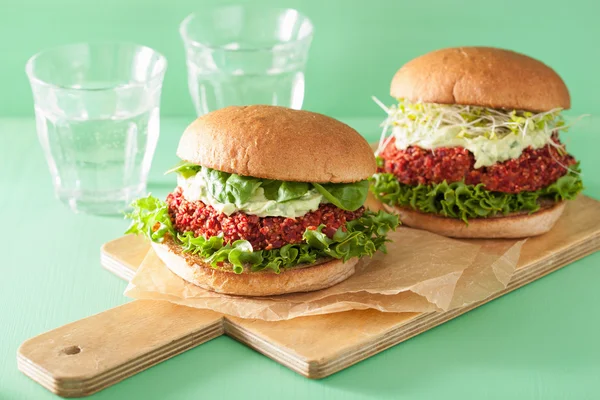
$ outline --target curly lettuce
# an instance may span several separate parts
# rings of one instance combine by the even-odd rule
[[[125,234],[141,234],[145,236],[153,242],[162,243],[167,234],[173,235],[175,231],[169,215],[167,203],[149,195],[146,197],[135,200],[131,205],[132,211],[125,214],[125,218],[130,219],[131,223]]]
[[[580,175],[579,163],[570,168],[568,173],[552,184],[539,190],[514,194],[495,192],[486,190],[483,184],[473,185],[468,185],[463,182],[446,183],[446,181],[436,184],[412,186],[400,183],[394,175],[389,173],[377,173],[371,179],[371,191],[377,199],[386,204],[404,206],[426,213],[431,213],[453,218],[460,218],[467,224],[469,219],[492,217],[499,214],[506,215],[513,212],[525,211],[531,213],[538,211],[541,207],[540,200],[545,199],[557,201],[574,199],[583,189],[583,185]]]
[[[298,199],[306,195],[310,190],[316,190],[328,202],[347,211],[355,211],[364,204],[368,191],[369,184],[367,180],[351,183],[316,183],[296,182],[262,179],[223,172],[183,161],[165,173],[177,173],[186,179],[203,171],[208,193],[213,198],[220,203],[243,204],[253,198],[259,188],[263,189],[264,195],[267,199],[282,203]]]
[[[125,216],[132,221],[126,234],[142,234],[155,243],[161,243],[169,237],[182,247],[184,252],[199,256],[214,268],[218,268],[224,262],[231,263],[234,273],[240,273],[248,266],[252,271],[271,270],[277,274],[284,269],[315,262],[319,259],[329,257],[346,261],[354,257],[371,256],[378,250],[385,252],[386,234],[398,226],[398,217],[381,211],[377,213],[366,211],[361,217],[346,223],[345,231],[341,228],[330,238],[322,232],[324,225],[319,226],[315,230],[307,229],[303,235],[304,242],[297,244],[288,244],[278,249],[254,251],[250,242],[241,239],[227,244],[221,235],[208,238],[201,236],[195,237],[193,232],[179,233],[173,228],[166,202],[150,196],[136,200],[130,206],[134,209]]]

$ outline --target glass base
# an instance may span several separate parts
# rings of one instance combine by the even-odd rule
[[[83,213],[104,216],[116,216],[123,217],[124,212],[130,210],[130,205],[133,200],[146,195],[146,185],[144,184],[133,188],[128,188],[117,191],[105,192],[81,192],[75,193],[71,192],[67,193],[59,191],[57,195],[60,200],[76,213]]]

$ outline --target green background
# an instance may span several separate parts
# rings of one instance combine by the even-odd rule
[[[596,94],[600,85],[600,51],[598,47],[600,36],[600,1],[594,0],[546,1],[542,0],[461,0],[457,1],[437,0],[304,0],[286,1],[264,0],[236,0],[236,2],[295,7],[313,19],[315,36],[306,71],[307,88],[304,108],[336,116],[379,115],[380,110],[370,99],[371,94],[388,101],[388,85],[394,72],[405,62],[425,52],[444,47],[464,45],[483,45],[504,47],[527,53],[548,63],[562,75],[572,92],[574,113],[596,113],[600,107]],[[137,42],[157,49],[167,57],[169,65],[165,80],[162,108],[164,115],[192,116],[193,110],[187,91],[183,46],[179,37],[178,24],[190,11],[202,9],[216,1],[192,0],[0,0],[0,115],[32,115],[32,104],[24,71],[24,65],[29,56],[46,47],[70,42],[96,40],[121,40]]]
[[[30,91],[22,68],[28,57],[40,49],[67,42],[108,39],[130,40],[155,47],[167,56],[170,64],[165,81],[161,135],[148,189],[161,198],[173,187],[174,180],[161,174],[176,161],[174,154],[178,137],[192,117],[192,108],[186,87],[182,46],[177,33],[177,23],[189,12],[207,5],[202,1],[150,1],[0,0],[0,202],[0,239],[2,278],[0,282],[0,399],[48,399],[54,396],[17,371],[15,356],[19,343],[34,335],[126,302],[122,294],[126,284],[98,266],[100,244],[119,236],[127,226],[123,220],[73,214],[53,198],[52,184],[35,133]],[[600,323],[598,316],[600,269],[600,254],[595,254],[480,308],[319,382],[306,379],[230,339],[223,336],[144,372],[92,397],[96,399],[177,399],[220,398],[253,399],[361,399],[365,398],[458,399],[595,399],[600,397]],[[372,93],[385,100],[390,77],[404,61],[430,50],[451,45],[482,44],[508,47],[539,57],[558,70],[565,79],[573,95],[574,114],[598,113],[600,52],[595,47],[600,36],[599,1],[526,2],[360,1],[313,1],[267,2],[300,8],[313,19],[317,29],[307,71],[306,108],[340,117],[373,141],[378,136],[380,111],[370,100]],[[590,116],[564,136],[570,151],[582,161],[586,194],[600,199],[599,119]]]

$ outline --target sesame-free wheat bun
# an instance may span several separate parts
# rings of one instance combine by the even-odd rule
[[[412,60],[399,69],[392,80],[390,92],[393,97],[406,99],[412,102],[420,102],[469,105],[501,109],[510,109],[542,112],[557,108],[570,109],[570,97],[567,87],[559,75],[551,68],[540,61],[513,51],[487,47],[458,47],[434,51]]]
[[[473,239],[490,238],[523,238],[541,235],[551,230],[562,214],[565,207],[566,201],[546,203],[541,210],[532,214],[524,213],[515,213],[504,216],[499,216],[488,218],[478,218],[470,219],[468,225],[460,219],[446,217],[414,210],[412,208],[384,205],[384,209],[398,214],[403,224],[410,227],[425,230],[449,237]]]
[[[346,124],[321,114],[276,106],[260,105],[231,106],[210,113],[200,117],[186,129],[180,141],[176,154],[183,160],[209,168],[245,176],[286,181],[346,183],[367,179],[376,171],[376,162],[372,151],[366,140],[357,132]]]
[[[330,287],[345,280],[355,273],[355,269],[358,259],[353,258],[344,262],[337,259],[327,259],[317,263],[304,266],[299,266],[285,270],[278,274],[268,270],[255,272],[246,270],[240,274],[234,273],[228,264],[224,263],[223,267],[218,269],[213,268],[199,257],[182,251],[181,247],[170,241],[165,244],[161,243],[152,243],[153,248],[157,255],[170,270],[181,278],[206,290],[210,290],[218,293],[245,296],[269,296],[293,293],[314,291]]]

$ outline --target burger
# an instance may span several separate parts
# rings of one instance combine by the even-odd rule
[[[168,172],[177,174],[177,188],[163,200],[150,196],[134,201],[127,216],[132,221],[127,233],[146,235],[158,256],[170,270],[185,280],[206,289],[221,293],[249,296],[266,296],[323,289],[338,283],[353,275],[358,258],[372,255],[379,250],[385,251],[386,234],[398,225],[398,217],[384,212],[368,212],[363,205],[368,193],[368,179],[376,170],[376,161],[369,144],[352,128],[334,119],[320,114],[274,106],[255,105],[227,107],[201,116],[184,131],[176,153],[183,161]]]
[[[538,235],[549,231],[563,212],[566,200],[574,199],[582,189],[579,165],[559,140],[559,133],[567,128],[561,113],[570,107],[570,95],[564,82],[556,72],[541,62],[522,54],[502,49],[479,47],[462,47],[438,50],[412,60],[399,69],[392,79],[390,93],[399,103],[389,108],[378,102],[388,113],[378,151],[378,171],[372,179],[372,192],[388,209],[397,212],[403,224],[448,236],[466,238],[514,238]]]

